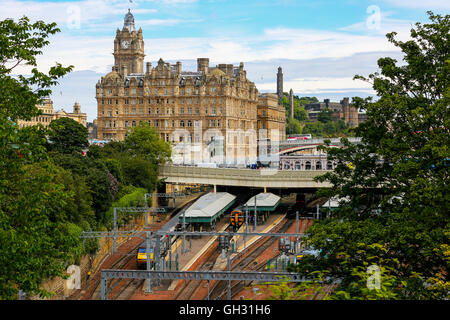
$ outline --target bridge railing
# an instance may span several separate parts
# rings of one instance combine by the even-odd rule
[[[328,139],[330,140],[332,144],[339,144],[341,143],[340,138],[314,138],[316,139],[300,140],[288,140],[282,141],[278,144],[283,145],[302,145],[319,144],[323,144],[324,140]],[[350,143],[359,143],[361,142],[361,138],[359,137],[349,137],[348,139]]]
[[[250,179],[279,180],[311,180],[315,177],[328,172],[324,170],[288,170],[266,169],[248,169],[226,168],[209,168],[190,166],[178,166],[167,164],[159,166],[159,176],[172,176],[199,177],[199,176],[211,178],[224,178],[242,180]]]

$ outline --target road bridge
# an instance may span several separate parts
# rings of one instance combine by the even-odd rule
[[[166,165],[160,165],[158,179],[165,179],[166,183],[203,184],[218,186],[258,187],[263,188],[308,188],[331,187],[331,184],[327,182],[321,183],[313,181],[314,177],[322,175],[328,171],[324,170],[305,171],[299,170],[255,169],[221,168],[207,168],[192,166],[181,166],[164,164]]]
[[[317,138],[319,139],[296,140],[287,140],[279,142],[279,152],[275,154],[281,155],[292,153],[297,151],[316,148],[317,146],[324,145],[324,141],[328,139],[326,138]],[[337,147],[342,147],[343,145],[340,140],[342,138],[328,138],[330,140],[330,146]],[[360,143],[362,139],[358,137],[348,138],[350,143]]]

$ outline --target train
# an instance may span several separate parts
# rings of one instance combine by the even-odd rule
[[[138,269],[146,269],[147,265],[147,260],[146,247],[139,247],[137,251],[137,256],[136,261],[137,259],[137,265]],[[151,253],[150,258],[152,261],[153,259],[153,253]]]

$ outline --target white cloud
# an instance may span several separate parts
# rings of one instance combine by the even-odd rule
[[[359,91],[365,93],[369,93],[373,94],[374,92],[371,85],[360,80],[354,80],[351,78],[343,77],[337,77],[333,78],[329,77],[311,77],[309,78],[299,78],[288,81],[284,81],[283,85],[284,91],[288,91],[292,88],[296,94],[306,94],[304,95],[320,93],[336,93],[352,91]],[[259,90],[270,90],[274,91],[276,87],[276,81],[271,83],[256,83]]]
[[[382,0],[385,2],[389,4],[394,6],[407,8],[418,9],[425,9],[429,10],[440,9],[446,9],[446,10],[450,9],[450,2],[447,0],[429,0],[425,1],[409,0]]]

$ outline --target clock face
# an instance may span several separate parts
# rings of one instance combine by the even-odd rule
[[[128,40],[124,40],[123,42],[122,40],[122,46],[125,50],[126,49],[129,47],[130,43]]]

